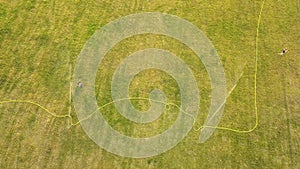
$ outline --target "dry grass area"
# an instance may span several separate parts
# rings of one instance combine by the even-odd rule
[[[300,100],[300,46],[300,4],[299,0],[266,0],[259,35],[257,89],[259,125],[253,132],[246,134],[217,130],[209,140],[203,144],[198,143],[199,133],[192,130],[182,142],[172,149],[155,157],[140,159],[125,158],[107,152],[92,141],[79,125],[68,128],[68,118],[55,118],[36,106],[22,103],[10,103],[0,104],[0,168],[299,168],[300,152]],[[14,99],[33,100],[56,114],[67,114],[70,106],[69,97],[69,65],[75,66],[77,57],[86,42],[93,33],[104,25],[116,19],[129,14],[141,12],[161,12],[176,15],[193,23],[201,29],[214,44],[222,61],[225,70],[228,90],[238,81],[240,73],[244,73],[237,86],[228,99],[220,126],[246,130],[255,125],[254,98],[255,39],[258,16],[262,2],[261,0],[213,0],[159,1],[141,0],[127,1],[123,0],[111,1],[104,0],[86,1],[27,0],[19,1],[0,0],[0,101]],[[204,66],[191,50],[176,40],[167,37],[154,35],[140,35],[123,40],[108,53],[99,68],[95,84],[98,104],[102,105],[112,100],[110,94],[111,78],[116,68],[123,58],[136,51],[147,48],[160,48],[169,50],[185,61],[190,67],[197,81],[201,97],[200,107],[196,127],[203,124],[210,105],[210,82]],[[140,137],[155,135],[167,129],[176,118],[178,110],[172,107],[155,122],[148,124],[135,124],[121,116],[111,104],[103,109],[103,115],[116,130],[129,136]],[[178,87],[174,79],[165,73],[157,70],[146,70],[136,76],[130,86],[130,94],[134,97],[148,97],[150,91],[155,88],[163,90],[170,102],[180,104],[180,96]],[[148,101],[132,101],[138,110],[146,110],[150,107]],[[290,50],[283,57],[277,54],[286,47]],[[72,107],[71,115],[76,122],[76,113]]]

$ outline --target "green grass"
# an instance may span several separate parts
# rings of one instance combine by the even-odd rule
[[[299,168],[300,131],[300,100],[300,73],[299,47],[300,41],[300,2],[296,0],[266,0],[263,12],[259,35],[257,89],[258,99],[259,127],[249,134],[241,134],[228,131],[216,130],[212,137],[202,145],[198,143],[199,132],[191,131],[184,140],[172,149],[158,156],[142,159],[125,158],[107,152],[94,143],[79,126],[68,128],[67,118],[55,118],[35,106],[21,103],[0,104],[0,168]],[[255,124],[254,99],[255,38],[258,16],[262,1],[247,0],[149,1],[65,1],[46,0],[16,1],[1,1],[0,7],[0,100],[19,99],[34,100],[57,114],[67,114],[69,103],[69,62],[74,67],[78,55],[86,42],[95,30],[116,19],[129,14],[140,12],[161,12],[176,15],[190,21],[201,29],[214,44],[222,61],[225,70],[228,90],[236,83],[241,72],[245,72],[237,86],[227,101],[223,117],[219,126],[248,130]],[[204,66],[191,50],[176,40],[164,36],[142,35],[125,39],[114,47],[106,56],[99,68],[96,80],[97,104],[102,105],[110,101],[110,84],[113,72],[122,59],[135,51],[151,47],[166,49],[174,53],[188,64],[194,74],[198,84],[201,97],[201,105],[195,126],[202,126],[210,106],[210,82]],[[136,124],[122,117],[112,105],[104,108],[103,115],[112,126],[122,133],[137,137],[155,135],[165,130],[172,124],[178,112],[175,108],[171,108],[158,120],[150,124]],[[130,85],[130,94],[134,97],[147,97],[152,88],[161,88],[171,102],[179,103],[178,87],[171,77],[160,71],[148,70],[137,75]],[[134,101],[137,109],[146,110],[150,105],[145,101]],[[290,51],[283,57],[276,55],[286,46]],[[72,109],[71,115],[76,119],[76,112]]]

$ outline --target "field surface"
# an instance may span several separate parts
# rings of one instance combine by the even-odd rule
[[[102,0],[92,1],[70,0],[11,0],[0,0],[0,152],[0,168],[208,168],[300,168],[300,20],[300,0],[265,0],[263,9],[261,12],[262,0],[161,0],[118,0],[114,1]],[[249,130],[256,125],[255,100],[257,104],[258,125],[252,132],[242,133],[219,129],[204,143],[199,143],[199,132],[192,129],[180,143],[170,150],[157,156],[137,159],[122,157],[106,151],[93,142],[84,131],[78,121],[70,95],[70,77],[73,73],[77,58],[88,39],[99,29],[110,22],[127,15],[142,12],[160,12],[178,16],[194,24],[209,38],[216,49],[223,65],[226,77],[227,90],[235,89],[228,96],[219,126],[240,130]],[[111,81],[116,68],[126,56],[145,48],[158,48],[168,50],[175,54],[188,65],[196,79],[201,99],[198,116],[194,125],[195,129],[203,125],[211,103],[210,94],[211,90],[210,79],[203,64],[191,49],[175,39],[159,35],[145,34],[124,39],[108,52],[98,69],[95,88],[98,105],[103,105],[112,101],[111,93]],[[134,137],[147,137],[156,135],[168,129],[176,119],[179,110],[171,105],[158,120],[143,124],[134,123],[120,115],[114,105],[110,104],[102,109],[102,115],[113,128],[122,134]],[[140,72],[130,83],[129,93],[131,97],[148,97],[153,88],[163,90],[169,103],[180,105],[180,93],[177,83],[171,76],[160,70],[151,69]],[[137,110],[146,111],[151,106],[147,100],[131,100]],[[289,51],[283,56],[278,55],[285,47]],[[259,15],[261,18],[258,36],[257,31]],[[20,100],[14,103],[10,100]],[[257,72],[255,71],[257,58]]]

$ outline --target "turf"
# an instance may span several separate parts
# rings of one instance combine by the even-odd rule
[[[300,4],[299,0],[266,0],[259,31],[257,89],[259,125],[253,132],[246,134],[217,130],[209,140],[202,144],[198,143],[199,132],[191,131],[184,140],[172,149],[158,156],[141,159],[124,158],[110,153],[96,145],[85,133],[80,125],[68,128],[67,118],[55,118],[36,106],[22,103],[10,103],[0,104],[0,168],[300,168],[300,134],[300,100],[300,62],[299,58],[300,46]],[[67,114],[70,106],[69,97],[69,66],[75,67],[77,57],[86,42],[93,33],[104,25],[116,19],[129,14],[141,12],[161,12],[176,15],[191,22],[200,28],[214,44],[221,59],[225,70],[228,90],[239,80],[238,85],[227,100],[224,114],[219,126],[246,130],[255,125],[254,102],[255,40],[258,15],[262,2],[261,0],[231,0],[143,1],[138,0],[132,1],[68,1],[42,0],[6,1],[0,0],[0,100],[21,99],[36,101],[51,111],[61,115]],[[174,53],[188,64],[196,77],[201,97],[201,105],[195,127],[202,126],[210,106],[210,82],[204,66],[191,50],[176,40],[164,36],[150,35],[140,35],[123,40],[108,53],[99,68],[96,80],[97,101],[100,106],[111,101],[110,92],[111,79],[115,69],[122,59],[135,51],[151,47],[167,49]],[[103,115],[112,126],[121,133],[136,137],[152,136],[166,130],[176,118],[178,111],[173,106],[158,120],[152,123],[143,125],[133,123],[123,117],[111,105],[104,108]],[[130,84],[130,94],[134,97],[148,97],[149,92],[156,87],[163,90],[170,101],[180,104],[180,96],[177,84],[169,75],[157,70],[142,71]],[[146,110],[150,107],[148,101],[133,101],[137,109]],[[283,57],[277,54],[286,47],[290,50]],[[76,114],[73,108],[70,115],[76,120]],[[244,75],[238,80],[242,71]]]

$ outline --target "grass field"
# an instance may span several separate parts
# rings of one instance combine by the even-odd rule
[[[300,0],[265,0],[259,32],[258,47],[257,97],[259,125],[252,133],[238,133],[221,130],[216,130],[211,138],[201,145],[198,141],[200,132],[191,131],[175,148],[157,156],[139,159],[121,157],[108,152],[101,148],[90,139],[79,125],[68,127],[68,118],[56,118],[35,105],[23,103],[0,103],[0,168],[300,168],[300,54]],[[11,100],[30,100],[38,103],[57,115],[66,115],[71,107],[71,115],[77,123],[76,113],[69,99],[69,69],[75,67],[76,59],[85,43],[95,31],[110,22],[128,14],[143,12],[161,12],[178,16],[191,22],[204,32],[214,45],[225,69],[228,91],[238,82],[237,86],[228,98],[223,116],[219,126],[243,130],[251,129],[255,124],[254,98],[255,48],[257,21],[263,0],[210,0],[163,1],[140,0],[128,1],[122,0],[110,1],[104,0],[92,1],[68,0],[64,1],[46,0],[30,0],[16,1],[0,0],[0,101]],[[99,68],[95,84],[98,104],[103,105],[111,101],[110,88],[112,75],[120,62],[131,53],[146,48],[162,48],[174,53],[189,65],[197,81],[201,98],[198,118],[194,127],[199,127],[203,124],[210,105],[210,82],[204,66],[194,53],[181,43],[169,37],[148,34],[131,37],[120,42],[108,53]],[[149,124],[137,124],[126,119],[119,114],[112,104],[103,109],[105,119],[119,132],[130,136],[139,137],[153,136],[166,130],[176,118],[178,110],[172,107],[157,120]],[[136,76],[130,86],[130,94],[134,97],[148,97],[149,92],[156,87],[163,90],[170,102],[180,104],[179,90],[176,81],[162,71],[154,70],[145,70]],[[141,100],[132,102],[140,110],[148,110],[149,102]],[[290,50],[284,57],[276,54],[286,47]],[[243,71],[243,77],[238,78]]]

